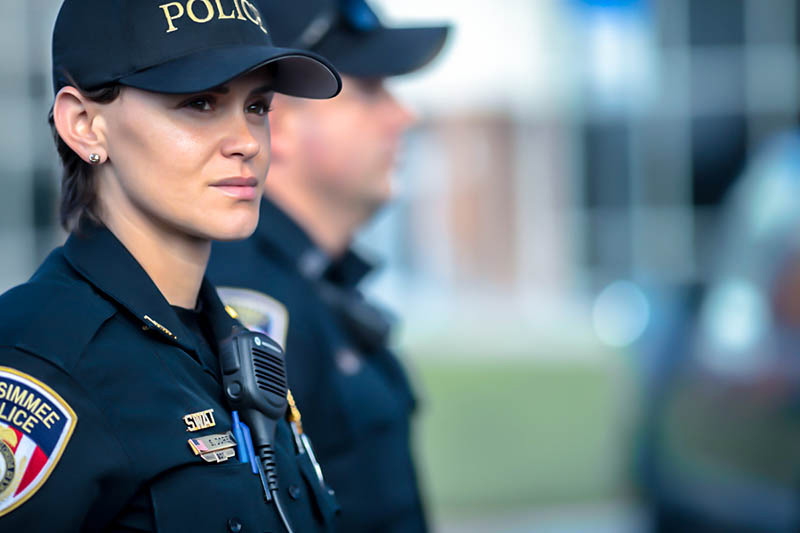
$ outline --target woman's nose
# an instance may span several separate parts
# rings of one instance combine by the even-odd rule
[[[265,119],[265,124],[256,126],[248,121],[246,116],[241,115],[230,119],[228,124],[229,134],[226,138],[223,145],[223,154],[227,157],[240,157],[244,159],[250,159],[259,154],[262,149],[261,140],[258,135],[253,130],[257,128],[269,128],[268,124]]]

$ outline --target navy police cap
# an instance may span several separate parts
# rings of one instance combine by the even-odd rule
[[[225,83],[238,76],[269,64],[273,66],[275,74],[274,87],[277,92],[308,98],[330,98],[341,90],[341,79],[333,66],[325,59],[307,50],[274,47],[269,28],[280,28],[282,13],[289,9],[287,1],[270,0],[64,0],[53,31],[53,82],[56,93],[65,85],[75,85],[85,90],[120,84],[160,93],[189,93],[207,90]]]
[[[312,50],[329,59],[342,74],[365,78],[391,76],[405,74],[423,67],[439,54],[446,40],[449,29],[446,25],[433,26],[391,27],[384,26],[377,15],[364,0],[293,0],[286,3],[264,2],[262,10],[268,21],[280,20],[280,25],[272,28],[273,39],[278,45],[295,47]]]

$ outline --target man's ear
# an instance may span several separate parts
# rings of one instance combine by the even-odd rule
[[[107,149],[105,145],[105,136],[102,127],[103,121],[95,113],[97,107],[74,87],[66,86],[60,90],[56,96],[53,108],[53,116],[56,129],[59,135],[70,148],[82,159],[86,162],[95,164],[104,162],[107,158]],[[99,156],[99,160],[91,160],[92,154]]]

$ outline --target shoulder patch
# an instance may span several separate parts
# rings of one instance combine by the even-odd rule
[[[77,416],[70,406],[54,391],[44,383],[28,375],[7,367],[0,366],[0,517],[20,506],[44,484],[58,462],[75,428]]]
[[[285,350],[285,346],[289,321],[289,315],[287,309],[282,303],[268,295],[249,289],[234,287],[217,287],[218,293],[223,303],[234,310],[240,322],[249,329],[266,334],[274,340]]]

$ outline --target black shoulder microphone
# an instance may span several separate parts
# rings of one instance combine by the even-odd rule
[[[278,484],[275,459],[274,441],[278,422],[285,414],[288,404],[287,395],[288,389],[283,351],[278,344],[266,335],[236,327],[232,336],[220,345],[220,365],[222,373],[224,393],[231,409],[239,411],[240,417],[251,429],[254,450],[261,461],[262,476],[266,473],[265,497],[267,501],[273,500],[288,532],[292,531],[278,497]]]

